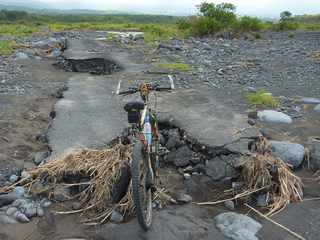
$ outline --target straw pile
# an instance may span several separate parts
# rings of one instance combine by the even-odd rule
[[[126,216],[130,215],[134,211],[132,196],[131,184],[130,182],[126,193],[118,203],[112,205],[112,189],[119,179],[123,167],[129,166],[131,158],[132,149],[130,145],[124,145],[119,143],[111,148],[102,150],[84,149],[80,149],[69,154],[39,166],[35,169],[29,172],[31,177],[25,185],[28,186],[31,192],[35,191],[34,184],[44,182],[46,186],[45,191],[49,198],[57,186],[63,186],[67,187],[81,185],[85,185],[82,191],[73,197],[78,199],[82,205],[82,209],[75,211],[63,212],[65,213],[86,212],[87,216],[91,216],[91,219],[87,219],[88,223],[92,221],[103,223],[109,218],[114,208]],[[64,183],[64,177],[71,174],[74,175],[84,176],[89,179],[86,183],[81,182],[70,184]]]
[[[267,194],[268,204],[268,211],[267,216],[270,216],[282,210],[291,202],[302,201],[302,183],[299,177],[293,174],[288,165],[283,161],[275,157],[272,153],[271,146],[265,138],[261,137],[254,147],[254,153],[250,156],[243,169],[242,176],[248,190],[253,192],[258,189],[264,189],[259,193],[263,193]]]

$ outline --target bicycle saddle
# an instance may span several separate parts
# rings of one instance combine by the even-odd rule
[[[125,103],[124,110],[128,112],[135,111],[139,111],[143,109],[144,109],[145,104],[141,101],[131,101],[133,102],[128,102],[126,105]]]

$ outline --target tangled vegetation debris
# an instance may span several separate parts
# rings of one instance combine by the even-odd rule
[[[258,193],[267,195],[267,200],[266,204],[267,212],[266,216],[274,215],[282,210],[291,202],[302,201],[302,183],[300,178],[293,174],[289,166],[283,161],[272,154],[271,145],[264,137],[260,137],[253,147],[254,152],[249,156],[242,170],[241,178],[242,178],[244,185],[241,192],[232,197],[222,200],[211,202],[198,203],[198,205],[213,205],[232,200],[243,199],[245,202],[250,200],[249,196]]]

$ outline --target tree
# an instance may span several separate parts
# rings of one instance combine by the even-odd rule
[[[287,21],[292,19],[292,13],[289,11],[284,11],[280,13],[280,20],[283,21]]]
[[[201,16],[210,18],[211,19],[218,22],[224,26],[229,26],[236,21],[236,17],[235,12],[236,8],[234,4],[228,3],[224,3],[218,4],[203,2],[205,3],[200,4],[199,8]]]

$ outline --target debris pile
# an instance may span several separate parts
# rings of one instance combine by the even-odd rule
[[[245,183],[249,190],[253,191],[261,188],[265,188],[260,193],[264,193],[265,191],[268,211],[268,215],[272,215],[282,210],[291,202],[296,202],[302,200],[302,183],[300,178],[293,174],[293,173],[287,164],[282,160],[276,157],[272,153],[271,144],[263,137],[254,145],[255,153],[252,154],[244,166],[242,177],[243,176]]]

